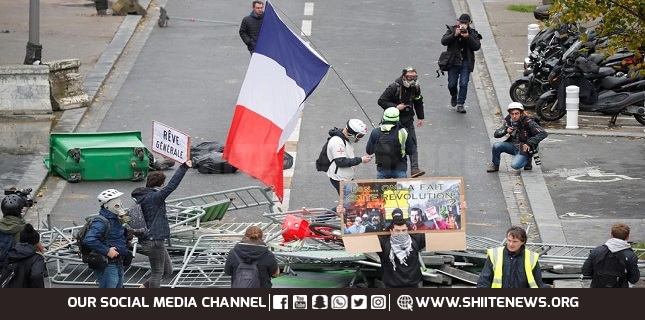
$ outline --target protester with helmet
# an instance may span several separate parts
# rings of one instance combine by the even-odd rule
[[[93,252],[107,257],[107,266],[101,270],[97,269],[93,269],[94,275],[99,285],[99,288],[122,288],[124,276],[123,261],[124,257],[130,254],[127,244],[125,229],[121,222],[121,217],[125,216],[125,211],[123,208],[121,197],[123,193],[114,189],[106,189],[97,196],[100,206],[99,215],[103,216],[109,224],[109,228],[102,219],[95,218],[91,224],[89,229],[83,240],[83,244],[89,248]],[[110,231],[104,236],[106,229]]]
[[[495,142],[492,147],[492,163],[488,165],[487,172],[498,172],[501,158],[501,153],[506,153],[514,156],[510,166],[517,171],[523,168],[526,170],[532,170],[533,153],[537,151],[539,143],[549,135],[533,118],[525,114],[523,105],[518,102],[513,102],[508,105],[507,110],[509,114],[505,117],[503,125],[493,133],[495,138],[501,138],[508,135],[507,140],[500,142]]]
[[[17,194],[11,194],[4,197],[1,204],[1,208],[3,216],[0,220],[0,232],[13,235],[14,237],[14,243],[19,243],[19,234],[23,229],[26,223],[22,217],[22,211],[25,206],[25,200]]]
[[[371,156],[367,155],[360,157],[354,156],[354,148],[353,144],[359,142],[362,137],[367,133],[367,127],[365,123],[358,119],[349,119],[344,129],[335,128],[331,129],[328,133],[331,137],[328,142],[327,149],[327,156],[332,161],[327,173],[331,183],[340,195],[340,181],[354,180],[355,172],[354,166],[371,161]]]
[[[417,137],[415,132],[414,117],[416,113],[418,121],[416,126],[420,127],[423,125],[424,115],[424,107],[423,96],[421,95],[417,71],[412,67],[407,67],[402,70],[402,75],[386,88],[378,100],[378,105],[385,110],[394,107],[400,111],[399,119],[400,123],[407,129],[408,134],[415,146],[414,152],[408,154],[410,161],[411,177],[414,178],[424,175],[425,171],[419,169],[418,156],[417,150],[418,146]]]
[[[179,185],[186,173],[188,168],[192,167],[192,161],[188,160],[178,168],[166,186],[165,181],[166,177],[164,173],[160,171],[153,172],[147,176],[146,186],[137,188],[132,191],[131,196],[141,207],[148,230],[146,234],[138,239],[141,245],[141,249],[144,255],[148,256],[151,270],[149,277],[141,286],[141,288],[160,288],[162,278],[172,277],[173,269],[169,254],[165,246],[165,242],[170,238],[170,230],[165,201],[168,197]]]
[[[382,121],[379,127],[373,129],[366,144],[366,152],[370,155],[376,155],[377,175],[377,179],[402,178],[407,178],[407,160],[406,155],[416,153],[416,146],[409,136],[407,129],[402,126],[399,121],[400,111],[394,107],[390,107],[385,110],[383,114]]]

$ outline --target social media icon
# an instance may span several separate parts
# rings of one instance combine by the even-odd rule
[[[289,296],[287,295],[273,295],[272,298],[272,305],[273,309],[289,309],[288,306]]]
[[[371,309],[386,309],[387,305],[386,304],[386,296],[384,295],[372,295],[371,298]]]
[[[352,295],[351,298],[351,308],[354,309],[367,309],[367,304],[368,304],[366,295]]]
[[[325,295],[315,295],[313,296],[312,297],[312,308],[315,309],[328,309],[328,297]]]
[[[303,309],[307,309],[307,295],[293,295],[293,309],[298,309],[302,310]]]
[[[331,299],[331,308],[334,309],[347,309],[348,307],[348,301],[347,296],[343,295],[333,295]]]

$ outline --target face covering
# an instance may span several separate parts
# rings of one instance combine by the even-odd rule
[[[122,206],[122,203],[120,198],[114,198],[116,199],[112,199],[105,204],[104,207],[109,211],[120,217],[125,215],[125,212]]]
[[[410,86],[415,86],[419,85],[419,83],[418,79],[416,80],[411,80],[409,81],[405,79],[405,76],[403,79],[403,86],[407,88],[412,87]]]
[[[407,233],[395,233],[390,236],[391,252],[390,250],[389,257],[391,262],[393,266],[393,270],[396,270],[395,258],[398,259],[400,264],[407,266],[406,260],[410,253],[411,249],[411,236]]]

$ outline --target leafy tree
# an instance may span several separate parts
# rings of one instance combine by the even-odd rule
[[[550,15],[549,24],[564,23],[584,25],[588,28],[594,29],[600,37],[608,37],[607,46],[596,51],[610,55],[621,49],[635,50],[636,54],[636,61],[641,63],[632,64],[630,68],[639,69],[645,69],[641,53],[645,51],[645,37],[641,36],[645,33],[645,0],[553,0],[549,9]]]

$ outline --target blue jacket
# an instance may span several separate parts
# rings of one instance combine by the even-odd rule
[[[143,238],[149,240],[164,240],[170,238],[170,231],[166,206],[166,200],[173,191],[178,187],[189,167],[185,164],[181,164],[165,187],[159,189],[146,187],[138,188],[132,191],[131,195],[135,200],[141,206],[148,229],[148,234]]]
[[[118,217],[113,213],[104,208],[100,208],[99,214],[107,219],[110,224],[110,230],[106,238],[102,242],[101,239],[107,227],[101,219],[95,218],[85,236],[83,243],[85,245],[93,251],[107,256],[110,247],[114,247],[118,250],[119,256],[125,256],[129,251],[126,244],[125,228],[122,225]]]

